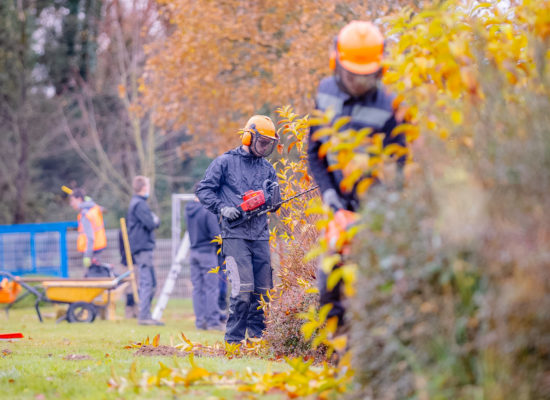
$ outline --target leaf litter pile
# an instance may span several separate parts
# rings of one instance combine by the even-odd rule
[[[139,372],[135,360],[131,366],[128,376],[119,376],[113,368],[108,384],[110,389],[122,393],[128,389],[147,391],[155,387],[166,387],[174,393],[194,387],[214,386],[236,390],[254,395],[262,395],[270,393],[281,393],[290,398],[309,396],[324,399],[346,391],[352,376],[350,365],[349,354],[344,356],[335,367],[325,362],[319,365],[313,365],[314,359],[288,358],[283,359],[270,357],[267,344],[262,340],[239,344],[217,343],[211,346],[192,342],[181,332],[181,342],[171,346],[160,345],[160,335],[156,335],[151,342],[148,336],[144,341],[131,343],[125,349],[136,349],[135,356],[171,356],[174,366],[169,366],[159,361],[159,369],[155,374],[148,371]],[[226,371],[222,373],[208,370],[198,365],[197,360],[201,357],[217,357],[230,359],[244,357],[257,357],[273,361],[284,361],[289,368],[283,372],[256,373],[249,366],[243,371]],[[181,366],[178,357],[188,357],[190,366]]]
[[[185,357],[191,354],[198,357],[225,357],[230,359],[245,356],[259,356],[266,353],[266,343],[262,341],[248,343],[242,348],[240,343],[236,345],[227,343],[223,344],[218,342],[211,346],[195,342],[191,342],[183,333],[180,333],[181,343],[168,346],[159,344],[160,340],[160,334],[157,334],[151,341],[148,336],[143,342],[135,342],[125,346],[125,349],[138,349],[133,355],[140,356],[180,356]]]
[[[170,346],[166,346],[160,345],[156,347],[151,345],[142,345],[133,355],[140,356],[176,356],[183,357],[188,355],[188,354],[176,348]]]

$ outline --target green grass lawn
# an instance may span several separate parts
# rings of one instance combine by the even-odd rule
[[[135,393],[133,389],[128,389],[121,394],[115,391],[109,391],[107,383],[113,368],[117,375],[127,377],[132,363],[136,360],[138,373],[146,370],[154,375],[158,370],[160,360],[170,366],[174,364],[172,357],[152,357],[134,356],[135,350],[123,349],[131,342],[141,341],[148,336],[152,339],[156,334],[160,334],[160,345],[170,345],[170,336],[174,344],[179,343],[178,334],[183,331],[190,340],[206,344],[223,341],[223,332],[195,330],[194,319],[190,300],[170,300],[163,319],[166,326],[139,326],[135,320],[123,320],[112,321],[97,320],[92,323],[56,323],[54,318],[45,319],[44,323],[39,322],[33,308],[21,308],[10,311],[9,319],[2,309],[0,316],[0,333],[22,332],[26,338],[12,342],[0,341],[0,399],[107,399],[176,398],[242,398],[242,393],[229,388],[191,386],[190,388],[178,387],[176,396],[167,388],[154,388],[146,392]],[[196,357],[196,364],[212,372],[241,371],[248,367],[257,372],[284,370],[288,367],[283,364],[256,358],[244,358],[236,359]],[[84,360],[66,360],[67,355],[84,355],[92,358]],[[190,364],[187,358],[179,358],[178,362],[182,367]],[[54,314],[54,307],[42,307],[45,314]],[[119,304],[117,310],[122,317],[123,304]],[[3,350],[9,350],[8,354],[2,357]]]

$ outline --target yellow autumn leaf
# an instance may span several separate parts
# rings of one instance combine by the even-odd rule
[[[319,230],[324,229],[328,226],[329,222],[327,219],[321,219],[315,222],[315,224],[316,228]]]
[[[331,271],[329,275],[328,274],[327,282],[326,286],[329,291],[333,290],[336,285],[340,282],[342,278],[343,272],[341,268],[339,268]]]
[[[172,373],[172,369],[165,365],[164,363],[160,362],[159,361],[160,368],[157,374],[156,379],[157,379],[156,383],[158,386],[158,384],[161,380],[161,379],[169,377]]]
[[[400,157],[408,154],[408,148],[395,143],[393,143],[385,147],[383,153],[388,156],[394,156],[398,158]]]
[[[324,249],[320,246],[318,247],[314,247],[308,251],[304,257],[304,262],[308,262],[311,261],[320,256],[324,253]]]
[[[312,336],[315,331],[318,327],[318,323],[315,321],[310,321],[303,324],[300,329],[305,339],[305,340],[309,340]]]
[[[348,297],[352,297],[355,293],[355,286],[357,266],[356,264],[348,264],[341,267],[342,271],[342,278],[344,282],[344,292]]]
[[[449,137],[449,133],[448,130],[445,129],[441,129],[438,133],[439,137],[444,140],[448,138]]]
[[[324,138],[325,137],[330,136],[332,135],[334,131],[330,128],[326,127],[324,127],[315,131],[312,136],[312,139],[316,140],[320,140]]]
[[[320,310],[319,311],[319,316],[318,320],[320,324],[324,323],[326,321],[328,314],[332,308],[332,304],[327,304],[323,306],[322,306]]]
[[[216,266],[216,267],[209,270],[208,273],[211,273],[218,274],[220,269],[220,266]]]
[[[350,122],[351,121],[351,117],[349,116],[345,116],[339,118],[333,123],[332,128],[334,132],[339,132],[343,126],[344,126]]]
[[[362,195],[367,192],[367,191],[370,187],[373,184],[374,180],[373,178],[365,178],[360,181],[357,186],[357,193],[360,195]]]
[[[326,332],[330,334],[331,335],[335,333],[337,329],[338,325],[338,317],[334,316],[330,318],[327,321],[325,328]]]
[[[210,372],[207,370],[201,367],[195,366],[193,366],[188,373],[186,377],[187,379],[187,383],[190,383],[201,380],[202,378],[210,376]]]
[[[332,144],[329,140],[328,142],[323,143],[319,148],[318,152],[318,156],[322,158],[325,157],[326,157],[328,150],[331,148]]]
[[[456,125],[461,125],[463,121],[463,115],[461,111],[457,110],[453,110],[451,113],[451,118],[452,122]]]
[[[344,335],[340,335],[335,338],[331,340],[330,341],[330,345],[339,352],[344,350],[346,348],[347,344],[347,337]]]
[[[137,371],[137,365],[136,361],[133,361],[130,367],[129,376],[130,381],[136,384],[138,383],[139,379],[139,377]]]
[[[322,263],[322,268],[325,273],[328,274],[332,271],[333,267],[341,261],[341,257],[339,254],[335,254],[323,258]]]
[[[222,243],[222,240],[221,235],[216,235],[211,241],[211,243],[215,243],[220,244]]]

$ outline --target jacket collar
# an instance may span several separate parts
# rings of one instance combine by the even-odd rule
[[[234,150],[238,155],[246,158],[256,159],[260,159],[263,157],[259,157],[255,155],[251,152],[247,152],[243,147],[242,145],[234,149]]]

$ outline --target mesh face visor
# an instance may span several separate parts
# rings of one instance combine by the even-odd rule
[[[361,95],[375,88],[377,85],[379,78],[379,74],[375,73],[362,75],[363,74],[357,74],[347,70],[341,66],[338,70],[339,75],[342,83],[347,90],[351,94],[356,96]]]
[[[252,142],[251,150],[255,156],[262,157],[266,157],[270,155],[273,151],[278,141],[278,139],[265,136],[256,133]]]

